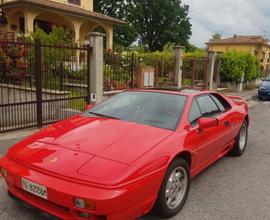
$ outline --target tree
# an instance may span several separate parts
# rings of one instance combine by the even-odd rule
[[[216,33],[212,34],[212,39],[214,40],[218,40],[222,38],[222,35],[219,33]]]
[[[188,45],[188,41],[192,33],[191,30],[190,18],[188,16],[189,6],[182,4],[181,0],[157,0],[153,1],[147,0],[127,0],[128,14],[128,20],[130,23],[139,34],[139,44],[145,45],[147,49],[151,51],[162,50],[165,45],[170,42],[171,43],[179,44],[184,46]]]
[[[123,20],[126,20],[127,14],[127,5],[125,0],[98,0],[94,1],[94,11],[102,13],[109,16]],[[138,35],[137,34],[135,30],[128,24],[121,26],[116,26],[114,29],[114,42],[116,45],[120,45],[126,47],[130,46],[134,41],[136,41]]]

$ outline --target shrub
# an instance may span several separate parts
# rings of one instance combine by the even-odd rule
[[[230,51],[223,54],[223,56],[221,66],[220,68],[221,80],[228,81],[237,81],[237,82],[241,81],[244,73],[245,75],[245,79],[248,80],[253,79],[257,77],[259,73],[259,63],[257,59],[249,54],[242,52]]]
[[[260,64],[257,58],[252,56],[253,55],[248,54],[246,57],[246,63],[245,76],[245,80],[249,80],[254,79],[258,77],[259,77],[260,73]]]

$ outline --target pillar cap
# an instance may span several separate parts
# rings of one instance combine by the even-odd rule
[[[173,49],[175,50],[180,49],[185,49],[185,47],[184,46],[176,45],[176,47],[175,45]]]
[[[214,58],[216,53],[213,51],[208,51],[207,55],[209,59],[210,58]]]
[[[97,36],[104,37],[107,36],[103,33],[97,32],[91,32],[90,31],[89,36]]]
[[[215,51],[208,51],[208,54],[215,54]]]

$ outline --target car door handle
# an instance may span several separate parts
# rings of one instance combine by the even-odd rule
[[[230,122],[229,121],[225,121],[224,123],[225,127],[229,127],[230,126]]]

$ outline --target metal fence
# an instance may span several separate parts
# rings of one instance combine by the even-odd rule
[[[126,52],[120,51],[115,52],[104,52],[104,91],[120,90],[125,89],[138,88],[140,83],[142,71],[146,68],[153,68],[155,77],[154,86],[158,87],[167,86],[171,86],[175,85],[174,74],[174,66],[175,60],[174,56],[165,54],[157,55],[148,53]]]
[[[206,82],[208,67],[208,62],[209,62],[207,57],[184,57],[183,61],[183,65],[182,69],[183,73],[183,81],[182,83],[184,87],[189,87],[193,88],[196,87],[201,88],[205,88],[206,86]]]
[[[0,40],[0,132],[2,132],[35,126],[42,127],[40,126],[58,121],[73,115],[84,109],[85,105],[90,99],[90,95],[88,94],[90,81],[89,76],[89,59],[91,51],[91,47],[83,47],[59,45],[42,45],[38,39],[33,43],[28,43],[20,41]]]

